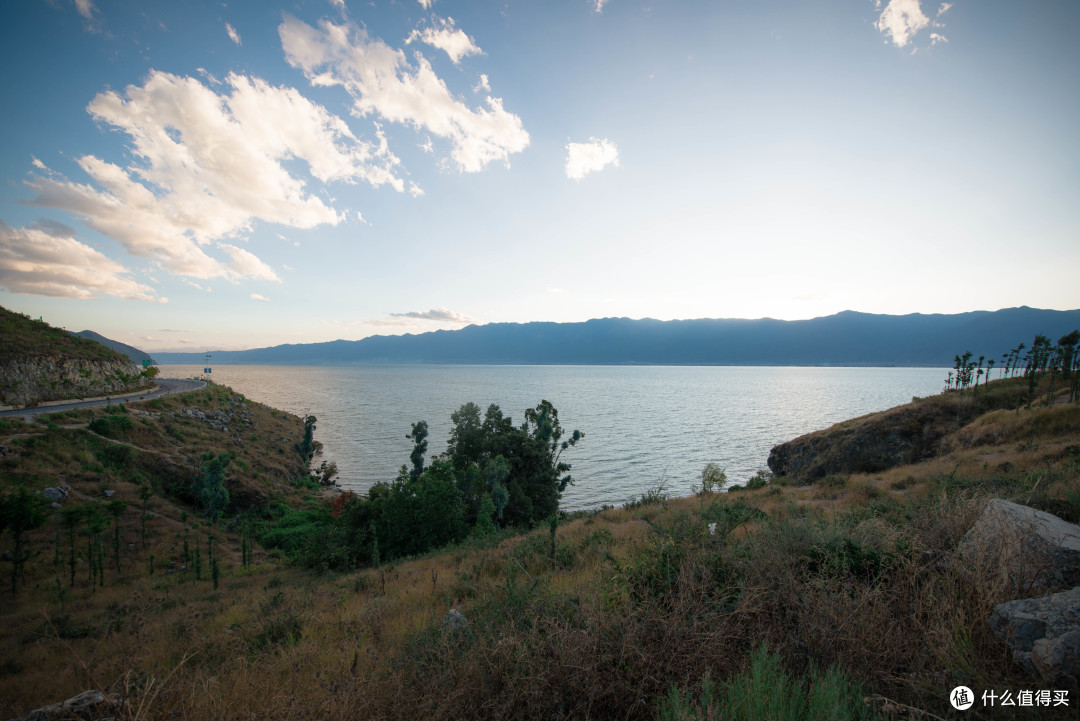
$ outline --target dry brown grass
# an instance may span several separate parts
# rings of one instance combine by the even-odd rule
[[[13,716],[92,687],[125,691],[133,708],[149,708],[148,718],[235,719],[649,718],[672,684],[693,689],[707,671],[716,680],[744,669],[750,653],[765,641],[793,673],[835,664],[876,694],[946,717],[946,691],[961,681],[974,688],[1034,688],[984,624],[992,606],[1005,598],[1001,585],[954,561],[955,547],[989,497],[999,494],[1068,513],[1070,494],[1080,493],[1077,454],[1063,450],[1080,443],[1068,409],[1052,408],[986,420],[973,438],[997,433],[998,445],[961,444],[948,456],[879,473],[838,477],[821,486],[788,486],[667,500],[662,504],[606,511],[560,524],[553,560],[547,528],[492,543],[468,543],[430,556],[337,576],[287,568],[260,552],[256,569],[237,569],[238,536],[219,532],[228,559],[219,590],[182,574],[146,573],[147,553],[174,558],[184,532],[177,506],[155,496],[150,548],[140,549],[136,523],[125,523],[125,572],[91,595],[82,577],[61,608],[48,562],[16,599],[3,591],[4,621],[0,634],[0,714]],[[442,621],[453,607],[470,621],[465,629],[447,630]],[[47,559],[51,553],[51,531],[38,538]],[[121,481],[115,490],[123,497],[135,491]],[[1032,426],[1009,426],[1027,413]],[[1058,718],[1075,718],[1075,710],[1058,710]],[[715,536],[706,529],[713,520],[722,528]]]

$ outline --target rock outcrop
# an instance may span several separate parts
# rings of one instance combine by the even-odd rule
[[[837,424],[831,428],[802,436],[771,448],[767,463],[774,476],[784,476],[807,482],[815,481],[831,474],[847,474],[859,472],[875,472],[914,462],[933,456],[946,430],[934,423],[916,408],[901,407]]]
[[[31,406],[46,401],[117,394],[136,391],[150,384],[140,376],[140,368],[126,358],[107,360],[72,358],[64,356],[39,356],[10,359],[0,363],[0,405]]]
[[[1016,599],[996,605],[987,623],[995,635],[1006,643],[1016,662],[1051,686],[1075,685],[1080,678],[1080,586],[1080,527],[1048,513],[1000,499],[991,499],[981,515],[959,544],[958,551],[963,564],[974,573],[974,582],[986,584],[988,592]],[[1028,597],[1048,590],[1057,592],[1037,597]]]
[[[1028,671],[1039,676],[1050,686],[1064,685],[1080,679],[1080,587],[1067,591],[1037,598],[1017,600],[997,605],[988,622],[994,634],[1008,645],[1015,659]]]
[[[1071,587],[1080,584],[1080,528],[1051,514],[1000,499],[990,499],[979,518],[961,541],[958,549],[963,560],[989,582],[1002,584],[1004,592],[1012,597],[1029,596],[1037,592]]]

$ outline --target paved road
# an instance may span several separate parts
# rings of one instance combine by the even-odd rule
[[[155,380],[159,389],[147,393],[119,398],[104,398],[95,400],[77,401],[33,408],[19,409],[0,411],[0,417],[25,417],[34,416],[46,413],[54,413],[113,404],[135,402],[157,398],[165,395],[189,391],[204,387],[207,382],[194,380],[160,378]]]

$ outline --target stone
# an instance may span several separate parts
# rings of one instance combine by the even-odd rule
[[[59,721],[63,719],[79,718],[88,721],[97,721],[113,717],[122,710],[125,705],[118,694],[111,694],[107,695],[97,690],[89,690],[81,693],[63,702],[53,704],[32,711],[25,717],[25,721]]]
[[[1029,596],[1042,591],[1073,587],[1080,584],[1080,526],[1069,523],[1051,514],[1000,499],[991,499],[980,517],[960,542],[958,550],[964,562],[983,574],[988,581],[1002,584],[1004,592],[1010,597]]]
[[[997,605],[987,622],[996,636],[1007,644],[1014,658],[1029,672],[1042,678],[1048,685],[1060,685],[1080,678],[1080,587],[1041,597],[1016,600]]]
[[[51,502],[59,502],[67,499],[69,494],[67,489],[63,487],[51,487],[43,489],[42,494],[45,498]]]
[[[447,613],[443,623],[444,627],[450,630],[454,630],[467,627],[469,623],[465,617],[460,612],[455,609],[450,609]]]

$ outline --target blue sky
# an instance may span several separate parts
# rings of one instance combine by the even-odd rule
[[[0,156],[0,305],[76,330],[88,328],[148,350],[230,349],[462,327],[466,323],[586,320],[597,316],[811,318],[848,309],[880,313],[948,313],[1016,306],[1080,309],[1080,138],[1080,4],[1072,0],[1038,2],[887,0],[712,2],[453,0],[238,2],[107,2],[103,0],[25,0],[0,7],[3,112]]]

